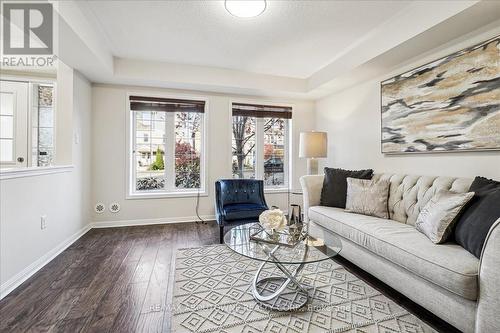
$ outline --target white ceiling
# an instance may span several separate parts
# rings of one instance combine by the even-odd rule
[[[223,1],[89,1],[79,4],[90,22],[104,37],[112,54],[121,58],[206,66],[297,78],[308,78],[369,36],[371,32],[409,5],[412,1],[278,1],[268,0],[267,9],[261,16],[249,19],[236,18],[226,12]]]
[[[144,86],[203,91],[230,94],[308,99],[316,100],[332,93],[390,72],[404,63],[417,62],[423,54],[454,46],[472,36],[484,35],[484,40],[500,34],[500,1],[459,1],[455,0],[381,1],[372,0],[348,1],[268,1],[268,11],[255,19],[238,19],[225,12],[223,1],[101,1],[66,0],[54,2],[58,17],[58,41],[56,51],[57,58],[95,83]]]

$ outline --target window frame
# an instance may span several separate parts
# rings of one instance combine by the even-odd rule
[[[143,91],[127,92],[126,99],[126,155],[127,161],[126,166],[126,199],[143,199],[166,198],[187,197],[208,196],[207,185],[208,166],[206,162],[206,150],[208,143],[207,127],[209,115],[209,99],[205,96],[198,96],[183,94],[165,94],[151,93]],[[173,99],[196,100],[205,102],[201,131],[200,166],[200,189],[175,189],[175,169],[173,161],[175,161],[175,113],[165,115],[171,120],[165,122],[166,129],[165,134],[165,175],[170,172],[174,178],[170,179],[166,178],[165,189],[159,190],[137,191],[135,189],[136,174],[135,169],[134,153],[133,153],[136,141],[135,128],[135,112],[131,110],[129,96],[143,96]],[[167,161],[167,154],[173,156],[173,160]]]
[[[292,137],[293,115],[291,119],[285,119],[286,123],[285,130],[284,179],[284,185],[274,186],[264,185],[264,193],[286,193],[290,190],[292,181],[292,166],[291,159],[293,147],[292,146]],[[229,145],[230,151],[228,164],[231,169],[230,174],[232,179],[233,175],[231,166],[233,161],[232,143],[233,135],[232,131],[233,115],[233,103],[241,103],[259,105],[267,105],[281,107],[291,107],[293,112],[295,105],[288,103],[283,103],[267,101],[261,101],[241,99],[230,99],[229,102]],[[264,180],[264,126],[263,126],[265,118],[256,118],[256,148],[256,162],[255,179]]]

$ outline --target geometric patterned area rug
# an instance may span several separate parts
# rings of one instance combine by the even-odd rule
[[[241,256],[224,245],[215,245],[203,247],[178,250],[175,265],[175,282],[173,300],[172,332],[229,332],[234,333],[267,332],[381,332],[427,333],[435,331],[416,317],[349,272],[331,259],[305,265],[299,278],[308,291],[310,298],[309,304],[294,312],[281,312],[269,310],[259,305],[254,299],[251,292],[251,281],[261,262]],[[280,276],[280,271],[272,264],[267,263],[261,277],[272,276]],[[294,287],[290,287],[280,301],[293,301]],[[263,287],[272,290],[278,287],[271,284]]]

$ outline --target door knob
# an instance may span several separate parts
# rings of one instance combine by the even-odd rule
[[[23,163],[24,161],[24,157],[18,157],[17,160],[19,163]]]

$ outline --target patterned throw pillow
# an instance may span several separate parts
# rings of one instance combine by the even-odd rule
[[[387,219],[389,218],[388,207],[388,200],[390,184],[389,180],[381,180],[377,181],[373,180],[367,180],[352,178],[347,178],[347,187],[346,210],[350,212],[373,216]]]
[[[428,202],[419,213],[415,226],[417,230],[425,234],[430,240],[436,244],[444,243],[447,239],[452,230],[453,225],[457,217],[465,205],[471,200],[475,192],[457,193],[445,190],[439,190]]]

